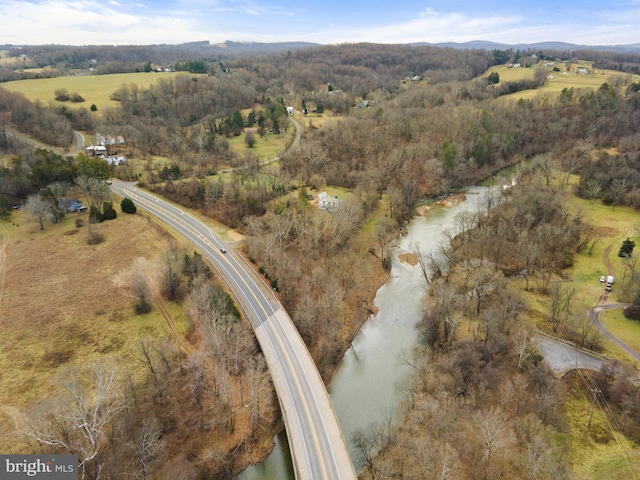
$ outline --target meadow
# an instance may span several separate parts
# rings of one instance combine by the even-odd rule
[[[570,64],[565,64],[561,62],[554,62],[553,66],[548,67],[550,77],[546,82],[544,86],[538,89],[526,90],[503,96],[503,99],[517,100],[522,99],[531,99],[541,93],[549,93],[558,94],[565,88],[590,88],[595,90],[605,83],[611,82],[612,77],[629,77],[636,81],[640,79],[638,75],[631,75],[621,72],[603,69],[593,69],[590,62],[581,62]],[[535,68],[508,68],[508,65],[498,65],[490,68],[481,76],[485,77],[494,72],[499,74],[500,82],[511,82],[526,79],[533,79]],[[578,73],[580,68],[586,68],[590,72],[586,75]],[[559,68],[559,72],[552,72],[554,67]]]
[[[88,109],[94,103],[99,111],[104,108],[118,106],[119,102],[110,99],[111,94],[124,84],[135,84],[141,87],[146,88],[155,83],[161,78],[174,78],[180,75],[186,75],[186,72],[142,72],[138,73],[126,73],[106,75],[91,75],[22,80],[3,83],[1,87],[7,90],[22,94],[32,102],[40,101],[46,104],[64,105],[70,108],[84,107]],[[71,93],[78,92],[86,101],[77,103],[69,102],[59,102],[55,100],[55,90],[65,88]]]
[[[154,304],[152,311],[144,315],[134,315],[132,281],[139,272],[148,278],[153,292],[156,288],[161,256],[171,241],[167,233],[145,217],[120,214],[116,219],[98,226],[107,239],[104,243],[91,246],[86,243],[88,214],[68,214],[59,225],[46,224],[44,232],[20,209],[12,215],[12,221],[0,223],[3,241],[2,272],[0,323],[3,334],[0,362],[3,366],[0,381],[0,445],[8,441],[14,413],[39,400],[45,399],[57,393],[68,369],[97,363],[112,362],[125,369],[141,371],[137,361],[139,338],[165,336],[170,331],[167,319]],[[187,328],[184,310],[180,305],[164,301],[170,319],[185,333]],[[86,226],[76,227],[76,219],[84,220]]]

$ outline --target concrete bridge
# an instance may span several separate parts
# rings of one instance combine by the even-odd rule
[[[268,365],[278,397],[288,437],[296,480],[355,480],[357,476],[343,435],[325,386],[305,345],[289,316],[272,292],[241,257],[231,251],[225,243],[197,218],[180,208],[138,188],[133,184],[113,179],[111,189],[119,195],[131,198],[138,207],[161,219],[189,240],[207,256],[234,294],[255,331],[258,340]]]

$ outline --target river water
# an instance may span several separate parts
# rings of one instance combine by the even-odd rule
[[[426,216],[414,218],[407,227],[406,234],[395,240],[389,281],[378,290],[374,302],[379,312],[365,323],[341,362],[329,387],[329,393],[357,471],[361,471],[358,454],[353,445],[352,436],[358,429],[365,429],[373,423],[383,423],[389,415],[397,419],[397,410],[407,391],[405,380],[411,369],[402,359],[409,359],[413,348],[418,340],[416,325],[421,319],[426,284],[419,266],[399,261],[398,255],[412,251],[413,245],[418,245],[423,255],[436,251],[440,242],[446,240],[446,234],[454,229],[456,215],[465,210],[477,209],[487,188],[481,187],[471,187],[466,190],[466,200],[451,207],[441,207],[434,204]],[[261,464],[249,467],[238,476],[236,480],[294,480],[285,432],[276,437],[276,448]]]

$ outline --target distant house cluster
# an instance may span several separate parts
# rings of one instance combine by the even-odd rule
[[[342,201],[336,196],[331,196],[326,193],[328,192],[321,192],[318,197],[318,206],[320,210],[333,212],[339,210],[342,205]]]
[[[123,136],[113,136],[103,135],[99,133],[96,133],[96,145],[87,146],[85,149],[87,156],[95,157],[96,156],[101,158],[110,165],[120,165],[126,163],[126,158],[121,155],[109,155],[109,149],[111,149],[124,144],[125,142]]]
[[[101,146],[106,146],[106,147],[110,146],[123,145],[125,142],[123,136],[115,136],[103,135],[100,133],[96,133],[96,145]]]

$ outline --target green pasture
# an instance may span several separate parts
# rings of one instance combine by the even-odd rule
[[[285,149],[291,128],[287,132],[279,135],[271,133],[267,133],[262,138],[259,134],[254,133],[256,144],[250,149],[245,142],[246,135],[244,133],[236,137],[227,138],[231,151],[240,155],[251,153],[255,155],[262,161],[268,160],[277,156]]]
[[[57,105],[64,105],[70,108],[78,108],[82,106],[88,109],[93,103],[97,106],[98,112],[105,107],[116,106],[120,103],[109,99],[110,95],[124,84],[135,84],[146,89],[161,78],[174,78],[179,75],[185,75],[185,72],[141,72],[139,73],[128,73],[105,75],[72,76],[51,78],[20,80],[2,83],[1,87],[14,92],[23,94],[31,101],[39,100],[47,105],[51,102]],[[66,88],[70,93],[77,92],[86,100],[78,103],[70,102],[56,102],[54,91],[61,88]]]
[[[623,309],[615,309],[613,310],[603,311],[600,316],[601,323],[615,336],[634,349],[640,352],[640,322],[628,319],[624,316]]]
[[[564,404],[565,413],[569,424],[569,430],[567,434],[561,436],[568,448],[568,456],[571,463],[574,476],[577,480],[619,480],[633,478],[632,472],[640,457],[640,453],[633,442],[622,435],[611,431],[611,425],[601,408],[594,408],[590,429],[588,429],[591,410],[591,400],[574,386],[568,400]]]

